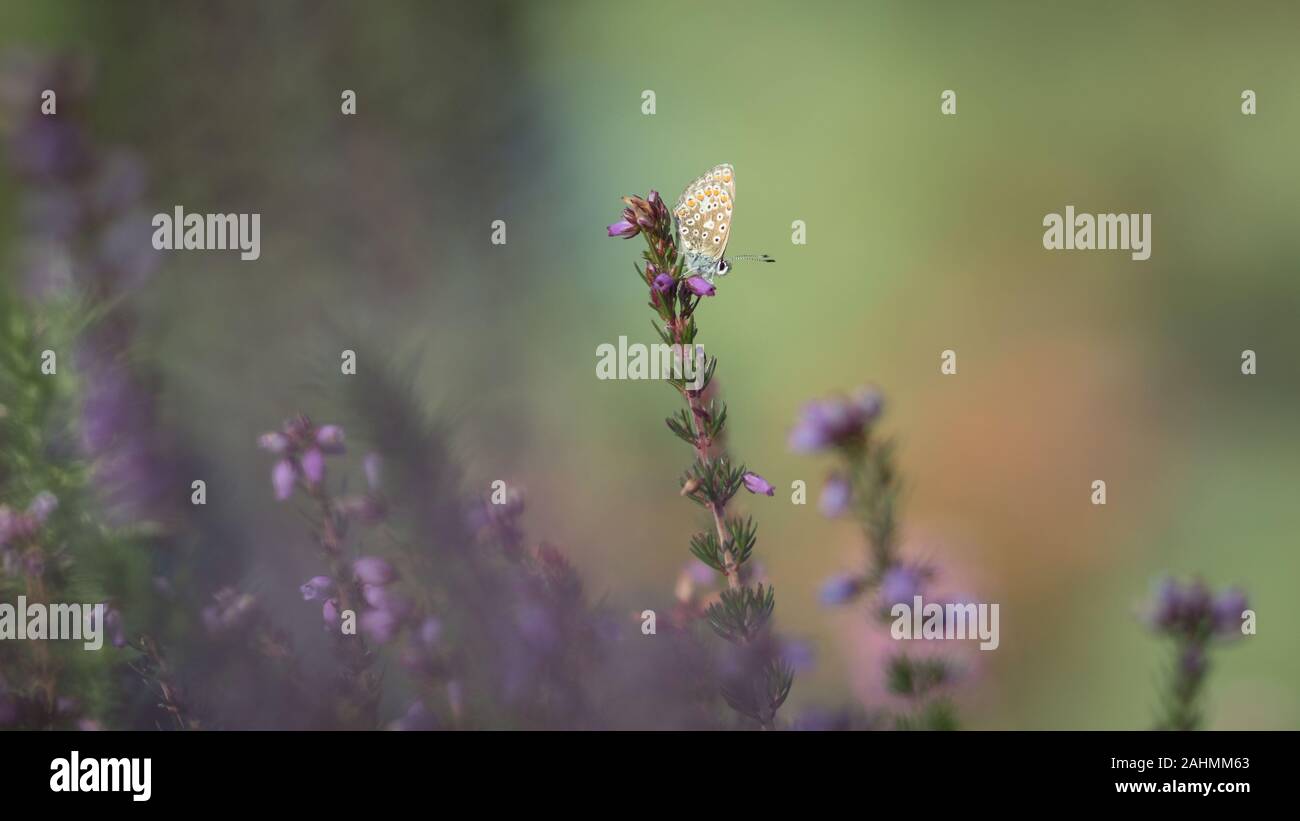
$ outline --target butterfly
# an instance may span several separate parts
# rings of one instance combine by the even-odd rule
[[[689,184],[679,198],[674,208],[680,245],[685,249],[684,261],[688,272],[712,282],[715,276],[725,276],[729,271],[732,263],[724,256],[732,226],[732,217],[735,205],[735,171],[728,162],[715,167]],[[775,261],[763,254],[761,257],[747,257],[767,262]]]

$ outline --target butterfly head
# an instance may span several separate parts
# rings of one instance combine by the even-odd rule
[[[715,276],[725,276],[731,269],[731,263],[723,258],[716,258],[710,255],[697,253],[688,250],[685,255],[685,265],[688,275],[699,275],[711,283]]]

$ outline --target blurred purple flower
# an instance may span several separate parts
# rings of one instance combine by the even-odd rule
[[[337,425],[324,425],[317,429],[315,437],[316,443],[324,453],[334,454],[344,453],[345,449],[345,437],[343,429]]]
[[[324,601],[322,608],[322,616],[325,627],[331,630],[337,630],[340,625],[340,612],[337,599],[331,598]]]
[[[276,499],[280,501],[286,500],[292,496],[296,479],[296,472],[292,463],[285,458],[276,462],[272,471],[272,482]]]
[[[666,273],[658,273],[653,280],[653,286],[656,291],[661,294],[666,294],[673,288],[675,281],[671,275]]]
[[[857,596],[863,587],[863,580],[859,576],[848,574],[837,574],[825,580],[821,588],[819,596],[821,603],[828,606],[845,604]]]
[[[1193,639],[1214,636],[1229,638],[1240,635],[1242,613],[1249,607],[1245,592],[1231,588],[1215,596],[1201,580],[1194,580],[1182,585],[1170,577],[1159,582],[1149,610],[1148,621],[1159,632]]]
[[[915,596],[922,595],[924,583],[929,575],[926,569],[909,565],[894,565],[885,571],[881,579],[879,594],[881,609],[887,613],[896,604],[903,603],[911,606]]]
[[[373,641],[380,644],[387,644],[395,638],[401,626],[401,618],[392,611],[381,609],[368,609],[360,615],[359,626],[364,635]]]
[[[819,508],[822,514],[829,518],[836,518],[844,515],[850,508],[852,497],[852,490],[850,482],[840,474],[832,474],[826,481],[823,487],[819,503]]]
[[[862,388],[849,398],[837,397],[819,400],[805,404],[789,436],[788,444],[793,451],[806,453],[849,444],[861,438],[867,429],[879,416],[882,408],[882,399],[878,391],[871,388]]]
[[[313,447],[301,455],[300,464],[304,478],[309,485],[313,487],[317,486],[324,480],[325,466],[325,456],[321,449]]]
[[[1215,598],[1213,606],[1216,633],[1225,637],[1241,633],[1243,613],[1249,606],[1245,592],[1235,588],[1223,591]]]
[[[332,593],[334,588],[334,582],[329,576],[317,576],[300,586],[300,591],[304,601],[311,601],[325,597]]]
[[[373,585],[380,586],[389,584],[397,579],[397,572],[386,560],[373,556],[365,556],[356,560],[353,564],[353,572],[356,579],[365,585]]]
[[[289,448],[289,441],[287,437],[278,432],[267,432],[258,437],[258,446],[271,453],[278,455],[282,454]]]
[[[388,612],[399,618],[405,618],[413,608],[409,599],[385,586],[366,584],[363,588],[363,597],[371,607]]]

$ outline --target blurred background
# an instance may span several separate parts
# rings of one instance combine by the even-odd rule
[[[976,728],[1145,728],[1166,656],[1139,609],[1165,572],[1248,591],[1259,634],[1218,651],[1207,696],[1209,726],[1300,729],[1300,9],[1288,3],[188,3],[15,1],[0,5],[0,51],[75,56],[85,61],[87,93],[59,111],[78,112],[95,141],[131,151],[140,177],[136,228],[123,228],[122,253],[149,256],[147,217],[182,203],[188,211],[262,214],[262,258],[243,263],[234,252],[162,254],[117,280],[112,304],[130,310],[130,334],[115,343],[147,374],[151,424],[200,472],[187,475],[158,494],[148,518],[214,533],[186,555],[197,588],[253,588],[301,641],[317,641],[319,616],[295,601],[316,563],[300,520],[272,498],[260,433],[301,411],[321,421],[351,422],[341,396],[340,351],[359,350],[358,368],[395,364],[450,437],[467,493],[485,494],[497,479],[526,489],[529,537],[562,545],[596,596],[623,612],[668,607],[697,526],[694,509],[675,494],[690,453],[663,428],[678,400],[662,385],[595,378],[595,347],[623,336],[654,342],[644,290],[628,274],[642,246],[604,236],[625,195],[658,189],[671,204],[685,184],[720,161],[736,166],[738,210],[731,253],[772,253],[777,265],[738,265],[700,309],[701,341],[719,358],[733,452],[777,485],[776,497],[740,500],[760,523],[757,557],[776,589],[782,633],[807,640],[815,660],[800,673],[786,710],[866,699],[880,687],[862,613],[819,605],[817,590],[828,574],[861,567],[860,531],[790,502],[791,481],[818,487],[830,462],[789,453],[785,439],[803,401],[873,382],[887,397],[883,428],[900,442],[907,552],[941,568],[942,586],[1001,604],[1001,643],[962,689],[962,725]],[[1048,252],[1042,249],[1042,217],[1071,205],[1081,212],[1151,212],[1153,254]],[[29,254],[25,189],[13,175],[0,178],[0,276],[37,301],[48,278]],[[189,475],[207,480],[214,505],[188,507]],[[940,116],[940,92],[957,91],[957,116]],[[340,92],[357,91],[357,115],[340,114]],[[1257,116],[1242,116],[1240,92],[1259,95]],[[1092,481],[1108,482],[1107,505],[1090,504]],[[941,375],[940,352],[955,350],[959,372]],[[1243,376],[1241,352],[1258,352],[1258,374]],[[791,244],[791,222],[807,224],[807,245]],[[491,243],[493,221],[508,225],[504,245]],[[655,93],[654,115],[642,114],[643,90]]]

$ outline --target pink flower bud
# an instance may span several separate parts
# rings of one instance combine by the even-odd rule
[[[282,501],[287,499],[292,495],[296,479],[296,472],[291,462],[286,459],[280,459],[274,466],[272,472],[272,482],[276,499]]]

